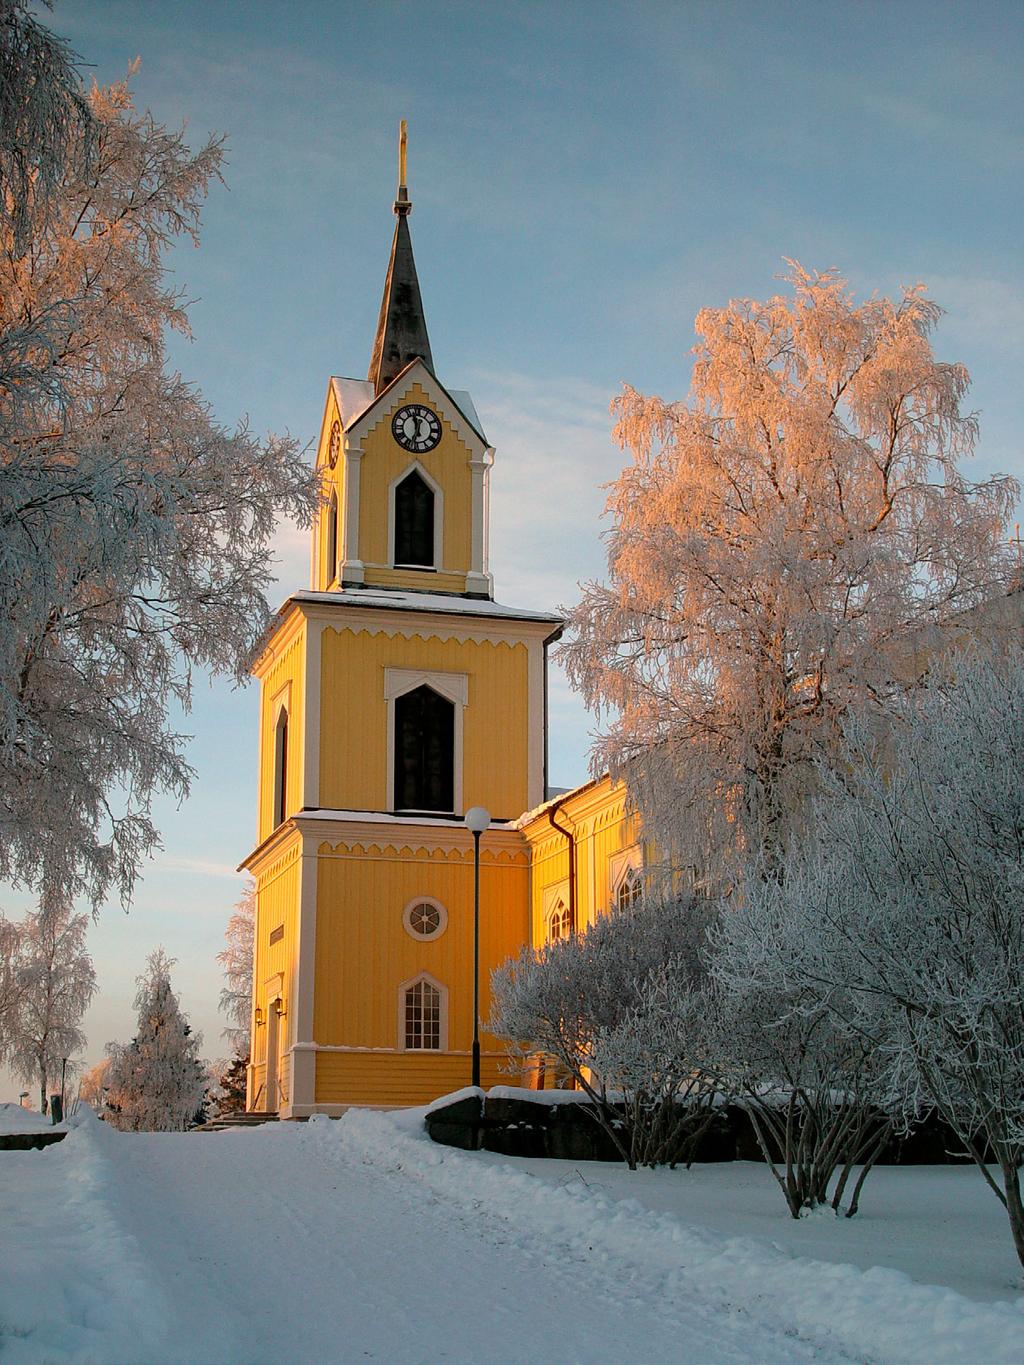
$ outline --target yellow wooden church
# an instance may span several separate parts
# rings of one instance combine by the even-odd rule
[[[494,600],[488,553],[488,483],[495,454],[469,394],[435,376],[411,243],[403,136],[394,234],[368,377],[329,379],[317,453],[326,499],[312,534],[310,587],[290,595],[253,670],[260,683],[258,843],[243,864],[256,880],[257,906],[248,1108],[298,1118],[357,1105],[394,1106],[418,1104],[470,1083],[474,1018],[474,838],[463,819],[470,807],[485,807],[492,821],[479,840],[479,1017],[488,1019],[490,970],[524,946],[571,932],[639,892],[642,854],[624,807],[624,792],[603,779],[551,798],[547,783],[546,656],[563,623],[551,613],[502,606]],[[510,1079],[502,1043],[481,1033],[481,1080],[485,1086]]]

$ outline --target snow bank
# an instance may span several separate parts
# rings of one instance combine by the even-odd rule
[[[9,1152],[2,1155],[4,1182],[39,1181],[42,1173],[53,1170],[53,1184],[47,1200],[6,1201],[4,1233],[7,1245],[0,1282],[0,1334],[5,1365],[38,1365],[42,1362],[73,1360],[78,1365],[107,1365],[157,1359],[156,1342],[165,1334],[170,1317],[166,1297],[119,1215],[122,1180],[117,1167],[117,1137],[84,1105],[69,1125],[69,1136],[59,1145],[36,1152]]]
[[[824,1348],[897,1365],[960,1365],[965,1359],[1018,1365],[1024,1354],[1024,1302],[979,1304],[950,1289],[916,1283],[900,1271],[878,1267],[868,1270],[800,1258],[748,1238],[724,1238],[685,1224],[672,1215],[647,1211],[634,1200],[612,1200],[592,1189],[578,1171],[574,1180],[557,1187],[510,1165],[485,1163],[470,1154],[432,1144],[423,1131],[420,1110],[402,1116],[350,1109],[337,1124],[337,1134],[364,1163],[417,1179],[433,1194],[470,1210],[483,1207],[503,1217],[519,1243],[534,1247],[539,1254],[613,1266],[644,1296],[677,1301],[695,1297],[719,1305],[725,1313],[745,1313],[779,1331],[793,1331]]]
[[[0,1103],[0,1134],[25,1133],[36,1133],[51,1130],[52,1125],[46,1116],[31,1110],[28,1110],[13,1102]],[[58,1130],[63,1130],[63,1125],[57,1125]]]

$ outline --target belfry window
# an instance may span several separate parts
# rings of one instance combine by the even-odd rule
[[[397,567],[434,568],[434,492],[414,468],[397,486],[394,493],[394,562]]]
[[[336,489],[332,491],[327,514],[326,586],[330,586],[337,576],[339,503]]]
[[[278,715],[275,730],[274,757],[273,818],[273,823],[275,827],[285,820],[287,812],[288,720],[288,712],[286,707],[282,707]]]
[[[395,703],[394,799],[396,810],[430,811],[450,814],[454,809],[454,759],[455,705],[425,684],[396,698]]]
[[[404,1033],[404,1049],[409,1050],[440,1050],[442,1045],[441,1010],[442,1000],[441,991],[427,979],[422,978],[404,989],[403,1013]]]

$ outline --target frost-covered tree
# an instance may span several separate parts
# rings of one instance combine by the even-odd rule
[[[197,1054],[202,1035],[193,1034],[170,982],[170,969],[174,962],[160,948],[149,956],[147,971],[138,978],[138,988],[134,1003],[138,1011],[137,1035],[128,1045],[108,1044],[110,1063],[106,1078],[106,1120],[123,1131],[185,1131],[201,1112],[207,1088],[207,1073]]]
[[[715,1088],[703,1065],[701,1022],[705,1014],[704,985],[699,954],[715,909],[704,900],[650,898],[625,911],[599,918],[586,932],[523,951],[492,973],[492,1032],[507,1039],[522,1059],[539,1053],[552,1057],[589,1097],[591,1112],[607,1131],[632,1170],[638,1164],[678,1160],[707,1119]]]
[[[220,992],[219,1009],[229,1020],[231,1025],[222,1032],[240,1056],[248,1052],[251,1021],[253,962],[256,902],[254,885],[250,883],[235,906],[225,930],[225,947],[216,957],[222,966],[225,984]]]
[[[617,439],[633,458],[610,491],[609,584],[586,583],[560,657],[590,706],[608,721],[592,763],[625,774],[650,834],[677,863],[696,864],[707,878],[732,880],[745,853],[776,859],[805,797],[816,757],[835,743],[841,718],[853,703],[888,708],[910,679],[901,660],[908,635],[924,624],[945,623],[1010,579],[1004,529],[1018,486],[1006,476],[972,484],[959,469],[977,439],[976,418],[961,408],[969,380],[964,366],[936,361],[928,338],[942,311],[917,286],[894,302],[877,296],[857,305],[836,273],[812,274],[793,264],[790,295],[702,310],[695,319],[699,341],[689,402],[667,402],[627,389],[615,402]]]
[[[25,983],[25,973],[21,950],[21,931],[19,926],[0,915],[0,1062],[7,1059],[14,1034],[14,1024]]]
[[[857,1018],[851,1018],[851,995],[841,981],[822,983],[817,966],[820,941],[812,908],[783,896],[777,879],[753,876],[743,899],[716,927],[708,954],[708,968],[718,988],[712,999],[712,1051],[725,1085],[749,1116],[761,1151],[785,1198],[792,1217],[829,1202],[838,1213],[850,1188],[846,1216],[857,1213],[863,1183],[893,1129],[883,1103],[886,1097],[878,1045],[881,1028],[878,1009],[869,1021],[867,1001],[858,1001]],[[860,1171],[851,1188],[849,1182],[855,1167]]]
[[[24,1081],[36,1080],[40,1088],[40,1112],[46,1112],[48,1084],[61,1076],[62,1063],[86,1044],[80,1023],[96,988],[95,972],[86,944],[89,917],[54,911],[28,914],[21,926],[19,953],[23,985],[14,1018],[9,1055],[10,1069]]]
[[[842,1019],[877,1041],[894,1103],[905,1114],[936,1108],[953,1130],[1006,1210],[1018,1256],[1024,1265],[1024,1208],[1020,1179],[1024,1158],[1024,755],[1024,655],[1016,649],[1001,658],[964,658],[911,699],[899,724],[881,740],[868,724],[850,722],[842,758],[818,804],[813,838],[797,848],[779,894],[794,915],[814,925],[816,946],[803,968],[816,991],[829,990]]]
[[[215,1080],[214,1098],[216,1116],[221,1117],[245,1112],[247,1096],[247,1082],[248,1056],[237,1052],[230,1060],[220,1062],[212,1069]]]
[[[33,203],[49,201],[58,193],[69,165],[88,165],[95,128],[87,99],[81,90],[75,66],[77,59],[64,41],[38,21],[26,0],[0,0],[0,201],[11,225],[13,250],[22,252],[30,235]]]
[[[84,1072],[80,1079],[78,1089],[78,1099],[98,1113],[102,1113],[105,1105],[105,1093],[107,1085],[107,1075],[110,1065],[110,1058],[106,1057]]]
[[[0,616],[0,874],[64,904],[83,893],[96,905],[112,885],[128,900],[139,862],[158,842],[150,801],[158,788],[182,796],[192,775],[167,715],[172,702],[188,706],[194,667],[241,677],[269,618],[270,537],[278,516],[307,519],[316,503],[316,481],[291,440],[258,440],[243,426],[229,432],[216,423],[199,393],[166,365],[165,333],[189,331],[184,298],[169,280],[164,256],[178,238],[197,240],[201,202],[221,166],[222,144],[213,139],[193,154],[180,135],[134,109],[126,82],[87,97],[95,133],[88,165],[68,156],[51,192],[32,176],[23,195],[0,205]],[[24,247],[18,247],[19,214],[27,224]]]

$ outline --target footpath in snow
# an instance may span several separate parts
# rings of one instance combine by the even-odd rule
[[[213,1134],[122,1135],[87,1117],[58,1145],[39,1152],[1,1153],[3,1209],[0,1225],[0,1359],[12,1365],[77,1362],[99,1365],[243,1365],[366,1362],[553,1362],[666,1362],[726,1365],[737,1362],[1020,1362],[1024,1338],[1024,1300],[981,1304],[954,1291],[915,1283],[899,1272],[800,1259],[762,1240],[711,1233],[669,1214],[603,1193],[580,1177],[560,1184],[519,1164],[434,1146],[412,1111],[397,1116],[353,1111],[341,1119]]]

